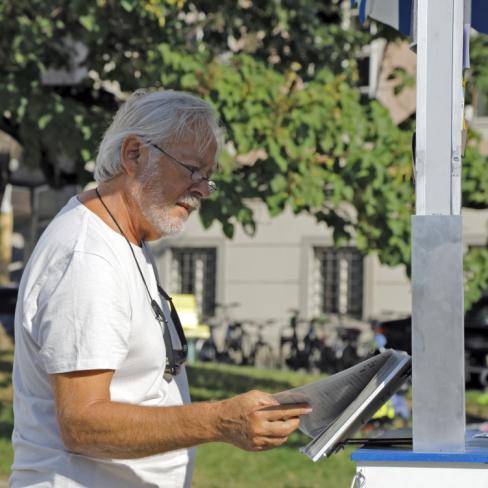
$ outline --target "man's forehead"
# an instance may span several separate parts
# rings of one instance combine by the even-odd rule
[[[182,158],[195,161],[201,167],[210,167],[211,170],[215,165],[215,156],[217,149],[217,145],[215,140],[202,149],[193,138],[193,141],[184,140],[180,140],[171,144],[169,149],[171,149],[176,152],[180,153]]]

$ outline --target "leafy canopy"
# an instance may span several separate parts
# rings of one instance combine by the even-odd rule
[[[201,218],[206,227],[219,220],[227,237],[232,237],[236,223],[251,233],[256,229],[252,211],[245,203],[250,197],[264,200],[273,216],[290,206],[295,213],[308,212],[332,228],[338,245],[354,236],[359,248],[365,252],[377,252],[382,263],[410,265],[410,218],[414,210],[410,142],[413,126],[408,122],[401,128],[394,126],[387,112],[377,101],[363,100],[359,94],[357,62],[362,47],[373,39],[368,30],[359,29],[340,1],[278,0],[271,2],[186,0],[4,0],[0,5],[0,115],[0,129],[15,137],[24,147],[23,161],[31,167],[41,167],[52,186],[59,187],[70,182],[86,183],[92,178],[84,165],[94,159],[102,135],[126,93],[141,87],[184,90],[205,98],[217,108],[227,128],[230,140],[221,162],[221,171],[215,176],[220,190],[203,204]],[[481,206],[487,206],[485,162],[475,147],[468,148],[463,170],[463,199]],[[76,40],[88,49],[82,65],[89,73],[77,85],[45,86],[40,77],[49,68],[65,68],[71,64]],[[468,302],[479,295],[487,280],[488,250],[476,249],[467,254]],[[486,42],[476,40],[474,64],[486,59]],[[75,168],[70,174],[61,169],[58,157],[75,158]],[[481,67],[476,81],[478,90],[488,78]],[[379,26],[377,36],[396,37],[390,29]]]

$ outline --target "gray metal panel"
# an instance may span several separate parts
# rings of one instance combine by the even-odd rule
[[[465,447],[464,352],[463,301],[462,216],[412,216],[412,304],[413,412],[413,434],[414,450],[420,452],[463,452]]]
[[[417,86],[417,146],[416,161],[417,173],[416,196],[416,209],[418,215],[449,215],[451,211],[451,137],[452,75],[453,55],[452,51],[453,39],[453,14],[454,0],[423,0],[418,3]]]

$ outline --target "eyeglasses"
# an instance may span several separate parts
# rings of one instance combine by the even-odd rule
[[[161,286],[155,269],[153,268],[156,280],[158,292],[163,299],[170,305],[170,316],[181,344],[182,349],[174,349],[169,331],[169,323],[157,301],[151,298],[147,285],[141,270],[137,264],[138,268],[151,300],[151,307],[162,330],[163,338],[165,344],[166,356],[165,373],[175,376],[180,373],[182,364],[186,361],[188,354],[188,347],[187,342],[182,325],[172,299],[164,290]],[[141,240],[141,246],[148,252],[147,246],[145,241]],[[131,247],[135,259],[137,260]]]
[[[207,178],[204,177],[203,173],[199,170],[195,170],[189,167],[182,163],[162,149],[155,144],[151,143],[150,144],[159,150],[173,160],[191,172],[191,178],[194,183],[199,183],[203,180],[207,181],[209,188],[210,194],[217,190],[216,182],[211,181]]]
[[[171,309],[171,317],[179,338],[182,345],[182,349],[174,349],[172,343],[168,329],[169,325],[158,303],[153,299],[151,303],[151,306],[162,329],[163,333],[163,338],[166,350],[166,358],[165,373],[177,376],[181,371],[181,365],[185,363],[188,355],[188,348],[185,336],[176,310],[173,305],[172,300],[164,291],[158,283],[158,291],[163,297],[169,301]]]

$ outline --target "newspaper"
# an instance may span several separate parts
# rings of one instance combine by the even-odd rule
[[[390,349],[353,367],[329,377],[307,385],[272,395],[281,404],[293,404],[306,403],[312,406],[313,412],[300,417],[299,429],[308,436],[315,438],[325,430],[358,396],[376,375],[392,355],[394,351]]]
[[[319,435],[306,446],[299,450],[315,462],[320,459],[329,457],[340,450],[345,442],[351,439],[373,416],[384,403],[411,377],[411,358],[407,353],[399,351],[392,351],[393,353],[386,363],[377,374],[351,404]]]

